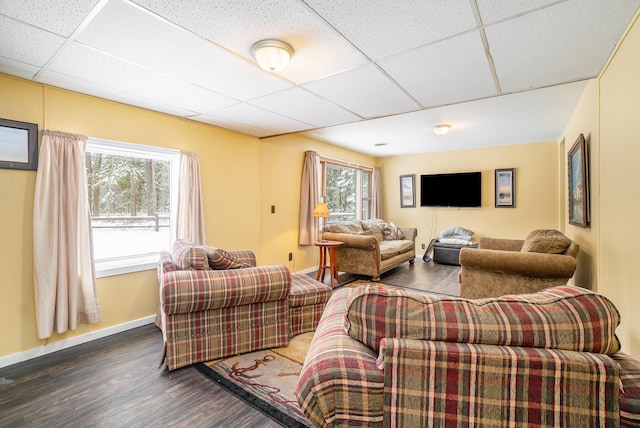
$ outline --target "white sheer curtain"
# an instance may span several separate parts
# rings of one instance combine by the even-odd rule
[[[180,158],[180,167],[178,191],[178,203],[176,219],[176,239],[188,239],[197,245],[205,245],[206,243],[204,214],[202,196],[199,159],[197,153],[186,152],[182,152]]]
[[[374,219],[378,218],[382,218],[382,195],[381,176],[381,172],[379,167],[374,167],[372,178],[372,197],[371,218]]]
[[[300,200],[299,245],[312,245],[318,234],[318,225],[315,219],[312,215],[316,203],[319,202],[320,188],[320,159],[316,152],[312,151],[305,151],[305,161],[303,169]]]
[[[54,131],[43,130],[34,200],[34,284],[38,337],[42,339],[50,337],[54,327],[59,334],[76,329],[78,323],[96,323],[102,321],[96,291],[90,211],[88,205],[85,160],[86,137]]]

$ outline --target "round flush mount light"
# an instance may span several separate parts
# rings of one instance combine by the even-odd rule
[[[265,70],[271,72],[280,72],[287,66],[293,54],[293,48],[285,42],[273,39],[267,39],[255,43],[251,48],[251,52],[260,67]]]
[[[433,130],[436,135],[445,135],[450,130],[451,126],[452,125],[446,124],[440,124],[442,125],[437,125],[433,127]]]

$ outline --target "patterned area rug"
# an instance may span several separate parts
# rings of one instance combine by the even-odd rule
[[[293,337],[287,347],[258,351],[204,363],[197,364],[196,369],[231,393],[284,426],[289,427],[309,427],[313,426],[306,418],[299,407],[294,393],[302,366],[313,335],[313,331]]]

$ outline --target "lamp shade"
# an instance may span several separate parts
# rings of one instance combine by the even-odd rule
[[[330,213],[326,203],[316,203],[314,210],[312,214],[313,217],[321,217],[326,218],[330,216]]]
[[[270,39],[257,42],[252,46],[251,51],[259,66],[263,69],[270,72],[278,72],[283,70],[288,64],[293,54],[293,48],[288,44],[278,40]]]

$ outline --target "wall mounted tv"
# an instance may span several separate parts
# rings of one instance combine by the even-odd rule
[[[469,172],[467,173],[455,173],[441,174],[421,175],[420,185],[421,207],[481,207],[481,172]]]

